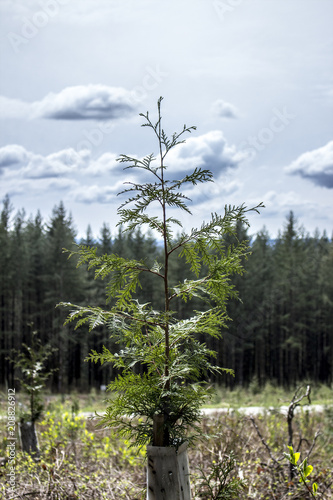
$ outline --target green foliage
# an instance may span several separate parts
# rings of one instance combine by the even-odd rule
[[[42,443],[43,443],[42,452],[45,459],[56,449],[63,447],[65,448],[70,443],[80,438],[85,444],[88,439],[93,440],[93,434],[86,432],[86,418],[69,413],[61,404],[52,411],[47,411],[42,421],[40,422]]]
[[[308,486],[309,481],[308,476],[313,472],[313,466],[307,463],[307,458],[305,458],[301,464],[297,464],[300,458],[300,453],[294,451],[292,446],[288,446],[289,453],[284,453],[287,460],[292,464],[294,469],[297,473],[299,477],[299,482],[305,485],[306,488],[310,493],[313,498],[317,493],[318,485],[315,481],[312,485],[312,490]]]
[[[130,259],[113,254],[98,255],[97,249],[82,245],[69,255],[78,255],[78,265],[86,264],[89,269],[94,269],[95,278],[107,279],[106,296],[110,309],[61,303],[71,309],[67,322],[76,321],[76,329],[88,324],[90,330],[106,324],[119,349],[115,353],[104,347],[101,353],[93,350],[87,359],[96,363],[110,362],[121,372],[107,388],[115,395],[101,422],[106,425],[117,425],[121,433],[130,435],[136,444],[142,445],[152,442],[154,415],[164,415],[164,444],[177,446],[187,438],[188,430],[201,420],[200,408],[212,391],[201,381],[213,374],[232,371],[214,365],[215,352],[199,339],[204,335],[221,339],[221,329],[227,322],[226,302],[229,298],[238,296],[229,278],[234,274],[243,274],[243,260],[249,253],[248,243],[235,241],[233,246],[224,244],[225,235],[235,236],[235,223],[247,223],[245,206],[225,207],[224,215],[212,214],[211,221],[186,234],[180,220],[173,215],[174,208],[191,214],[188,204],[189,199],[182,192],[187,184],[193,185],[212,181],[212,172],[198,168],[181,179],[167,178],[167,168],[163,161],[171,149],[183,142],[182,135],[195,129],[185,125],[180,133],[175,133],[169,138],[162,127],[161,97],[158,102],[158,119],[154,124],[148,114],[140,114],[145,120],[143,126],[151,128],[158,142],[159,156],[157,165],[155,156],[151,154],[141,159],[121,155],[119,161],[128,164],[125,169],[142,169],[153,181],[144,183],[128,182],[130,187],[122,192],[131,195],[119,208],[120,224],[124,231],[132,231],[145,226],[157,233],[163,242],[162,260],[149,263],[148,256],[140,260]],[[141,277],[148,274],[162,284],[164,309],[157,310],[151,302],[141,304],[134,296],[141,283]],[[177,298],[188,302],[194,298],[203,300],[205,311],[196,312],[188,319],[177,318],[173,305]],[[191,275],[175,285],[171,285],[169,265],[176,254],[189,266]],[[160,217],[150,215],[148,208],[157,202],[160,207]],[[174,227],[182,230],[176,238]],[[250,210],[258,211],[259,205]]]
[[[44,462],[52,461],[54,454],[60,453],[66,456],[79,453],[76,445],[79,445],[80,451],[85,458],[93,458],[97,460],[106,460],[114,456],[118,465],[125,466],[135,466],[141,464],[145,454],[137,448],[130,445],[129,441],[122,438],[115,430],[111,430],[100,436],[99,431],[93,428],[85,417],[81,415],[77,415],[69,410],[67,406],[62,404],[57,404],[46,412],[43,419],[39,424],[39,429],[41,444],[41,449]]]
[[[49,345],[42,345],[41,341],[37,338],[37,332],[32,330],[31,337],[31,341],[30,345],[22,344],[22,351],[20,352],[14,350],[12,355],[15,356],[11,360],[15,367],[21,371],[19,380],[22,390],[29,396],[29,410],[21,412],[20,419],[22,422],[29,421],[33,423],[41,417],[43,411],[44,405],[42,394],[46,382],[54,370],[46,370],[45,365],[48,359],[53,355],[54,351]]]
[[[142,465],[145,454],[123,439],[113,430],[96,429],[92,423],[84,417],[70,413],[68,405],[54,404],[47,408],[43,420],[37,423],[37,428],[42,456],[39,462],[34,461],[30,455],[17,449],[15,471],[16,486],[15,491],[16,495],[24,497],[28,495],[34,498],[41,498],[67,499],[72,498],[89,499],[93,498],[115,500],[130,498],[142,498]],[[9,498],[6,490],[9,486],[8,466],[6,461],[1,468],[0,498]],[[136,483],[129,480],[129,475],[134,473],[137,477]],[[0,436],[4,432],[1,423],[0,428]]]

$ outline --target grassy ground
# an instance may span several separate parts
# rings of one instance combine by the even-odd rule
[[[36,462],[20,451],[19,441],[16,442],[15,485],[15,494],[12,498],[8,493],[10,465],[8,458],[8,431],[5,418],[0,420],[0,437],[2,464],[0,468],[0,498],[68,500],[80,499],[141,500],[145,499],[145,452],[134,448],[125,440],[119,438],[115,429],[103,429],[96,427],[94,420],[88,420],[79,416],[77,411],[90,411],[101,405],[101,395],[93,393],[89,395],[67,397],[63,403],[56,398],[49,398],[44,416],[37,426],[41,460]],[[301,499],[314,498],[305,485],[300,483],[297,477],[290,481],[288,462],[282,454],[287,451],[288,437],[286,417],[277,412],[268,412],[252,420],[235,412],[228,412],[215,417],[203,418],[202,429],[208,438],[198,442],[189,452],[192,492],[192,500],[255,499]],[[311,413],[305,410],[295,417],[293,423],[294,434],[293,445],[301,452],[300,463],[310,453],[308,461],[314,468],[309,477],[309,486],[316,482],[318,486],[317,499],[333,499],[333,410],[328,408],[321,414]],[[240,391],[237,400],[239,406],[246,406],[247,391]],[[248,400],[251,406],[262,405],[262,394]],[[313,394],[315,402],[324,403],[328,394],[322,387],[320,399]],[[235,393],[223,397],[231,406],[235,406]],[[6,411],[5,400],[2,405],[2,412]],[[282,393],[285,405],[287,395]],[[267,406],[277,406],[269,402]]]
[[[260,387],[254,379],[246,389],[237,387],[233,390],[218,388],[216,390],[216,395],[209,406],[216,407],[222,407],[237,408],[251,406],[276,407],[284,405],[288,405],[295,392],[295,388],[288,390],[281,387],[272,385],[268,382],[264,387]],[[333,387],[321,384],[311,384],[311,400],[312,404],[328,405],[333,404]]]

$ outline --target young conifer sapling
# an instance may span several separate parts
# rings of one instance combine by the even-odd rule
[[[157,119],[153,122],[148,112],[140,115],[144,120],[143,126],[151,130],[157,142],[158,155],[150,154],[141,159],[122,154],[117,160],[126,165],[124,169],[142,174],[142,183],[129,180],[123,193],[129,197],[118,209],[119,223],[124,230],[149,229],[162,240],[162,259],[151,263],[149,255],[143,260],[127,259],[120,255],[110,254],[99,256],[96,249],[81,245],[69,255],[78,255],[78,266],[85,264],[95,271],[95,277],[106,280],[106,300],[108,308],[61,303],[71,309],[67,322],[76,322],[76,329],[87,323],[90,330],[106,324],[119,349],[113,352],[103,346],[102,352],[92,351],[88,359],[96,364],[110,362],[118,371],[118,376],[107,386],[112,395],[102,421],[104,425],[117,427],[120,433],[131,438],[135,444],[179,447],[185,440],[191,442],[198,433],[202,406],[211,395],[211,389],[208,383],[209,376],[232,371],[215,365],[216,354],[202,340],[203,335],[220,339],[222,329],[229,319],[226,308],[227,300],[238,295],[231,282],[231,275],[243,273],[243,259],[249,255],[248,242],[236,241],[236,223],[248,224],[247,212],[258,211],[262,204],[249,209],[244,206],[225,206],[223,214],[213,213],[209,221],[187,232],[178,214],[191,214],[189,206],[190,200],[186,193],[189,187],[213,181],[212,171],[195,166],[193,171],[178,178],[174,176],[174,170],[165,163],[169,152],[184,142],[185,135],[196,129],[184,125],[181,131],[168,136],[162,127],[161,98],[157,102]],[[156,309],[152,303],[140,303],[135,295],[140,283],[140,277],[147,272],[161,285],[164,305],[163,309]],[[174,258],[182,259],[190,269],[189,276],[175,285],[170,281],[170,264]],[[177,315],[175,305],[179,300],[188,301],[194,298],[202,300],[202,310],[193,312],[192,316],[185,319]],[[230,247],[225,242],[226,235],[233,236],[236,243]],[[156,204],[160,211],[156,215]]]

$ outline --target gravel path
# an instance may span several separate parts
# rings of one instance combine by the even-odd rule
[[[235,413],[236,411],[241,414],[248,416],[254,416],[266,413],[266,412],[271,413],[278,412],[287,414],[288,406],[273,407],[265,408],[267,407],[251,406],[249,407],[242,407],[237,409],[229,408],[203,408],[202,411],[203,414],[209,416],[217,415],[220,413],[225,413],[229,412],[231,414]],[[333,407],[333,405],[302,405],[303,411],[319,412],[323,412],[325,408],[329,407]],[[80,412],[78,416],[90,417],[94,417],[94,413],[90,412]],[[295,413],[301,411],[301,407],[296,407]]]

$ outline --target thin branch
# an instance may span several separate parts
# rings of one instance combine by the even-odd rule
[[[279,469],[281,469],[281,465],[279,463],[275,458],[272,453],[271,450],[263,436],[253,417],[251,415],[249,418],[255,428],[258,435],[262,443],[268,452],[271,459],[276,465]]]
[[[317,430],[313,439],[312,443],[307,455],[307,458],[309,458],[314,448],[315,444],[317,440],[321,434],[321,431]]]

